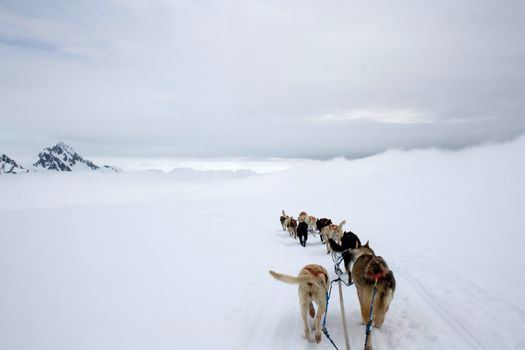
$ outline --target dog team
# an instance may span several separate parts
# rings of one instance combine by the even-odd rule
[[[283,209],[282,211],[280,220],[283,231],[288,231],[291,236],[296,239],[299,237],[300,244],[304,247],[306,246],[306,242],[308,238],[308,232],[311,232],[315,236],[316,231],[319,231],[321,240],[326,246],[328,255],[332,250],[332,249],[329,243],[329,238],[339,243],[340,243],[344,234],[342,228],[346,223],[344,219],[338,226],[332,223],[331,219],[325,218],[318,219],[314,216],[310,216],[304,211],[300,213],[297,220],[292,217],[294,216],[288,216]]]
[[[339,225],[334,225],[330,219],[310,216],[304,211],[299,214],[297,220],[287,214],[282,210],[280,220],[283,231],[288,231],[290,235],[295,238],[299,237],[300,243],[304,248],[310,230],[315,235],[316,229],[320,234],[321,241],[326,245],[327,253],[336,252],[341,253],[348,276],[348,281],[350,285],[353,279],[356,289],[361,312],[361,322],[364,326],[369,319],[374,287],[378,288],[373,303],[373,325],[378,328],[382,326],[394,294],[396,286],[394,275],[383,258],[375,254],[368,241],[363,246],[357,235],[350,231],[344,233],[341,227],[347,223],[344,219]],[[318,343],[321,341],[321,319],[326,310],[326,295],[330,283],[327,271],[321,264],[309,264],[301,269],[297,277],[270,271],[271,276],[282,282],[299,285],[299,297],[301,317],[303,321],[305,336],[307,340]],[[314,319],[314,326],[315,334],[312,339],[308,322],[308,315]],[[370,342],[366,349],[373,349]],[[314,302],[318,306],[316,311],[314,307]]]

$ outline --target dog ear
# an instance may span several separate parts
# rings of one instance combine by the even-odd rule
[[[364,246],[365,247],[369,248],[369,241],[367,240]]]

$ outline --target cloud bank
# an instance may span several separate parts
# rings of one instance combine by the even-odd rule
[[[393,147],[442,147],[454,149],[477,143],[512,139],[525,131],[524,100],[525,23],[521,20],[525,5],[522,1],[467,1],[456,3],[406,1],[402,5],[384,1],[370,3],[353,1],[326,4],[313,1],[272,1],[158,1],[51,1],[5,1],[0,4],[0,147],[8,153],[43,147],[61,140],[77,145],[89,155],[192,156],[331,157],[341,155],[356,157],[380,152]]]

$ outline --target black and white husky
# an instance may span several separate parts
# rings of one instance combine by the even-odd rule
[[[290,217],[287,215],[286,214],[284,210],[283,209],[280,218],[280,222],[282,226],[283,231],[286,231],[289,223]]]
[[[333,251],[338,252],[342,252],[345,268],[348,274],[349,283],[352,283],[352,278],[351,274],[352,268],[352,262],[354,261],[354,257],[351,250],[361,247],[361,243],[359,237],[351,231],[345,231],[341,239],[341,245],[337,244],[333,239],[329,239],[329,244]]]

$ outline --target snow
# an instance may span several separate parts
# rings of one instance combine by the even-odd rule
[[[456,152],[436,150],[395,151],[359,160],[336,159],[263,175],[227,173],[202,175],[148,172],[122,173],[70,173],[40,172],[0,178],[0,223],[0,349],[333,349],[325,336],[320,344],[311,344],[303,338],[296,287],[271,279],[268,269],[295,275],[306,263],[322,263],[334,278],[333,265],[318,237],[309,236],[306,249],[282,230],[278,219],[282,209],[295,216],[302,210],[319,217],[330,217],[335,223],[346,218],[347,226],[384,257],[395,274],[397,289],[383,328],[373,330],[374,349],[525,349],[525,307],[520,303],[525,285],[521,276],[525,261],[524,215],[525,181],[525,137],[506,144],[484,146]],[[364,328],[360,322],[355,287],[343,288],[352,349],[361,349],[364,342]],[[327,318],[328,331],[341,350],[344,346],[338,297],[335,287]]]

